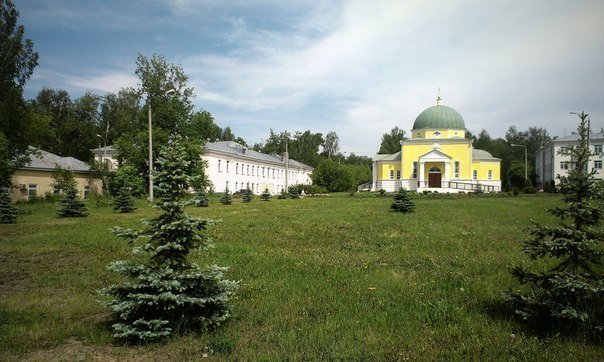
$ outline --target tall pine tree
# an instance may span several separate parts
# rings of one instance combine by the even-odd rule
[[[520,317],[539,327],[561,326],[570,331],[584,330],[601,332],[604,327],[604,285],[602,264],[604,233],[600,225],[604,210],[599,189],[593,171],[588,171],[588,161],[591,154],[588,145],[587,114],[580,113],[581,121],[578,128],[579,145],[564,152],[575,161],[575,167],[569,171],[567,176],[560,176],[560,192],[566,205],[549,210],[551,214],[560,219],[559,226],[550,227],[533,223],[529,230],[532,237],[524,242],[524,251],[534,260],[539,259],[541,267],[518,267],[513,270],[514,277],[522,284],[526,286],[523,291],[507,293],[506,298]]]
[[[197,232],[214,224],[214,220],[194,218],[183,212],[184,207],[192,202],[182,201],[193,178],[184,172],[189,166],[185,149],[176,136],[172,136],[167,146],[162,149],[158,160],[159,170],[156,175],[156,191],[160,200],[156,206],[163,212],[157,218],[145,221],[146,228],[138,231],[116,227],[113,233],[132,242],[140,238],[146,239],[144,244],[133,249],[133,254],[145,253],[150,256],[144,263],[121,261],[112,262],[108,268],[128,278],[125,282],[103,289],[100,293],[113,297],[107,304],[113,312],[115,320],[113,325],[114,337],[121,340],[137,343],[154,341],[175,333],[180,333],[190,330],[199,330],[218,325],[230,316],[230,299],[237,286],[236,282],[223,279],[225,268],[216,266],[201,267],[187,259],[192,251],[199,248],[206,250],[211,247],[210,238]]]

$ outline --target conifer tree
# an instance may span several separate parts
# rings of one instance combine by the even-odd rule
[[[75,179],[74,182],[70,183],[66,186],[65,195],[59,202],[60,208],[58,212],[58,217],[63,218],[86,217],[88,216],[87,208],[82,200],[78,198],[75,184]]]
[[[271,195],[268,189],[269,188],[265,188],[265,189],[261,195],[261,197],[260,195],[261,200],[265,201],[269,201],[271,199]]]
[[[208,207],[209,205],[210,200],[208,194],[202,189],[203,190],[199,190],[197,195],[194,199],[194,205],[198,207]]]
[[[393,201],[391,205],[391,209],[396,212],[409,213],[413,212],[415,208],[415,204],[412,198],[410,193],[405,190],[406,189],[401,188],[394,196]]]
[[[278,196],[277,195],[278,199],[287,199],[288,195],[288,194],[285,190],[284,188]]]
[[[192,201],[182,201],[193,178],[184,173],[189,164],[186,153],[177,136],[171,136],[167,146],[162,148],[158,160],[159,170],[156,174],[156,189],[159,200],[156,206],[163,212],[157,218],[145,221],[146,228],[139,231],[117,227],[113,230],[115,234],[132,242],[141,238],[147,239],[143,245],[133,248],[133,254],[145,253],[150,257],[143,263],[123,261],[114,261],[108,268],[128,278],[125,282],[103,289],[100,293],[115,298],[105,304],[113,311],[115,321],[113,325],[114,337],[120,340],[135,343],[151,342],[176,333],[181,333],[191,330],[200,330],[219,325],[230,316],[230,298],[238,286],[236,282],[223,279],[225,268],[214,265],[202,268],[188,259],[190,252],[196,249],[206,250],[211,247],[210,238],[198,232],[214,224],[214,220],[189,217],[183,210]]]
[[[118,210],[122,213],[129,213],[133,212],[136,208],[134,206],[134,197],[133,199],[131,188],[125,186],[120,188],[120,190],[117,196],[114,201],[114,210]]]
[[[242,198],[243,202],[248,203],[252,201],[253,197],[252,191],[248,188],[246,188],[243,193]]]
[[[299,199],[300,197],[299,190],[296,188],[291,188],[289,191],[289,197],[292,199]]]
[[[223,195],[221,196],[220,201],[223,205],[230,205],[232,202],[232,197],[228,188],[228,186],[227,186]]]
[[[18,214],[18,209],[12,205],[11,200],[10,193],[8,188],[2,187],[4,188],[0,188],[0,224],[7,224],[15,222]]]
[[[581,112],[581,121],[578,128],[579,145],[565,152],[575,161],[576,167],[568,172],[567,176],[559,176],[560,182],[559,187],[565,206],[548,210],[551,214],[560,219],[559,226],[545,226],[533,222],[529,230],[531,238],[523,242],[525,251],[532,260],[540,259],[539,267],[516,267],[512,272],[515,278],[527,287],[517,292],[508,292],[505,297],[514,309],[517,315],[539,327],[562,327],[569,331],[601,331],[604,327],[604,277],[602,267],[602,249],[604,238],[604,231],[599,227],[604,211],[604,205],[594,177],[594,172],[587,169],[589,157],[587,115]]]

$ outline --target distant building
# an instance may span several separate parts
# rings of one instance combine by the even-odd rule
[[[459,113],[450,107],[440,105],[440,96],[436,105],[421,112],[414,122],[410,139],[401,141],[401,151],[388,155],[379,154],[374,157],[372,191],[384,190],[392,192],[402,188],[419,192],[428,191],[457,193],[477,191],[492,192],[501,191],[500,167],[500,159],[494,157],[486,151],[473,148],[472,140],[465,138],[466,127],[463,119]]]
[[[579,136],[576,132],[571,135],[554,139],[543,146],[536,152],[535,161],[535,165],[537,177],[537,186],[543,187],[544,184],[553,180],[557,184],[560,182],[556,179],[558,175],[565,176],[569,171],[575,167],[575,163],[572,157],[567,155],[561,155],[560,152],[566,148],[575,147],[579,145]],[[595,177],[604,180],[603,162],[604,158],[603,148],[604,144],[604,132],[596,133],[591,132],[590,135],[589,146],[590,150],[594,155],[590,157],[588,164],[588,170],[596,169],[596,173]]]
[[[99,163],[108,163],[110,171],[115,171],[118,167],[118,163],[117,159],[118,151],[115,146],[111,145],[107,146],[101,147],[91,150],[94,156],[94,160]]]
[[[73,172],[79,197],[83,198],[87,198],[91,192],[98,192],[101,188],[101,181],[92,177],[89,165],[84,162],[72,157],[62,157],[39,149],[39,154],[32,154],[30,157],[31,161],[25,166],[17,170],[12,177],[12,182],[15,187],[12,192],[12,201],[29,200],[36,197],[42,197],[46,194],[58,194],[59,190],[53,187],[53,171],[59,166],[64,169],[68,169]]]
[[[239,144],[233,141],[221,141],[219,142],[209,142],[205,145],[203,154],[201,158],[207,162],[205,171],[216,192],[224,192],[227,187],[232,192],[242,189],[248,188],[257,194],[261,194],[267,188],[271,194],[276,194],[290,186],[300,184],[306,185],[312,183],[311,176],[314,168],[283,156],[265,154]]]

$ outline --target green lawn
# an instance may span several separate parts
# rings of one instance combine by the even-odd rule
[[[135,214],[116,214],[111,207],[90,205],[91,216],[83,219],[57,219],[55,204],[23,205],[28,212],[13,225],[0,225],[0,359],[64,360],[81,359],[195,360],[204,356],[221,360],[273,360],[277,359],[334,360],[415,360],[421,359],[542,360],[601,359],[604,348],[582,340],[558,336],[538,337],[527,332],[498,308],[502,292],[514,284],[507,268],[525,260],[519,241],[527,236],[523,229],[531,218],[540,222],[555,222],[544,210],[559,203],[558,196],[536,195],[497,198],[464,196],[441,199],[417,197],[415,213],[406,215],[388,212],[391,198],[366,194],[353,197],[343,194],[292,200],[255,201],[224,206],[215,199],[209,208],[190,208],[186,211],[197,216],[223,220],[209,232],[216,247],[206,254],[194,255],[198,263],[230,266],[228,278],[241,281],[231,320],[213,332],[176,337],[163,343],[136,348],[113,344],[107,310],[97,303],[96,290],[117,280],[104,269],[111,260],[129,258],[130,245],[109,233],[110,226],[138,227],[140,219],[158,214],[140,200]]]

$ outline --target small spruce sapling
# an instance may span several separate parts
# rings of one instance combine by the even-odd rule
[[[143,221],[146,227],[139,231],[115,227],[113,233],[132,242],[140,238],[147,239],[144,244],[133,249],[132,254],[146,254],[150,257],[144,262],[113,261],[108,269],[127,277],[126,281],[100,290],[101,294],[112,297],[111,301],[105,303],[114,314],[113,335],[118,340],[133,343],[143,343],[155,341],[173,334],[194,330],[202,330],[219,325],[230,317],[230,299],[239,284],[222,278],[227,268],[215,266],[201,267],[189,260],[190,253],[196,249],[206,250],[211,247],[210,238],[198,232],[216,223],[212,220],[191,217],[182,210],[193,201],[183,201],[192,178],[184,172],[189,164],[185,148],[180,144],[178,136],[171,136],[167,146],[162,148],[158,160],[159,170],[156,174],[156,193],[160,201],[155,206],[163,212],[157,218]]]
[[[284,188],[278,196],[277,195],[278,199],[287,199],[288,195],[286,191],[285,190]]]
[[[134,199],[132,195],[132,192],[130,187],[125,186],[120,189],[118,194],[114,201],[114,210],[118,210],[122,213],[132,213],[136,209],[134,206]]]
[[[542,267],[515,267],[511,273],[520,283],[528,287],[523,290],[505,293],[505,297],[519,317],[537,327],[561,327],[569,331],[601,332],[604,328],[604,275],[602,267],[602,246],[604,239],[604,233],[600,225],[604,210],[604,205],[594,177],[594,170],[587,170],[589,157],[587,115],[580,113],[581,121],[578,128],[579,145],[563,153],[574,158],[576,167],[570,170],[566,176],[559,176],[559,190],[566,205],[549,210],[552,215],[560,219],[559,226],[545,226],[533,222],[529,230],[531,238],[523,242],[525,251],[532,260],[540,259]]]
[[[224,205],[230,205],[232,202],[232,196],[228,187],[226,187],[224,192],[220,199],[220,202]]]
[[[202,189],[200,190],[199,190],[197,195],[194,199],[194,205],[198,207],[208,207],[209,205],[210,200],[208,194]]]
[[[269,188],[265,188],[265,189],[261,195],[260,197],[262,201],[270,201],[271,197],[271,195],[268,189]]]
[[[59,202],[60,208],[58,212],[58,217],[63,218],[88,217],[88,212],[84,202],[78,198],[75,183],[75,179],[74,182],[66,186],[65,195]]]
[[[394,196],[393,201],[391,205],[391,209],[396,212],[409,213],[413,212],[415,208],[415,204],[412,198],[410,193],[405,190],[406,189],[401,188]]]
[[[11,200],[9,189],[4,187],[0,189],[0,224],[7,224],[15,222],[19,212],[17,208],[12,205]]]
[[[243,193],[242,198],[242,199],[244,203],[248,203],[252,201],[253,199],[253,195],[252,191],[248,188],[246,188]]]

